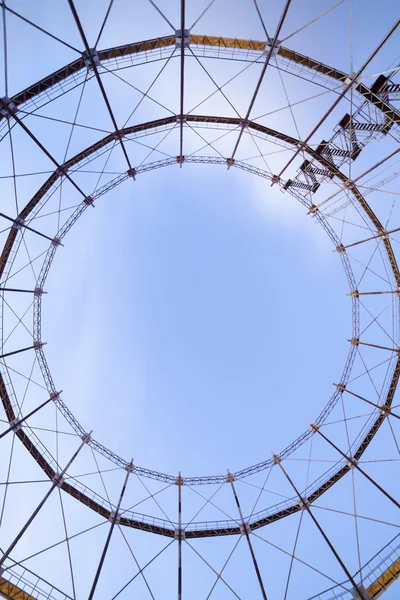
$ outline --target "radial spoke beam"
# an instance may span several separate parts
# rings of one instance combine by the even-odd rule
[[[69,5],[78,29],[86,51],[88,59],[92,68],[100,89],[115,130],[115,133],[119,141],[130,171],[132,167],[115,118],[108,98],[96,64],[93,51],[89,47],[87,39],[77,12],[73,0],[68,0]]]
[[[11,424],[9,428],[0,434],[0,440],[7,434],[12,431],[18,431],[22,424],[24,422],[52,401],[53,401],[58,397],[61,392],[52,393],[48,399],[31,411],[28,414],[21,418],[16,420]]]
[[[99,563],[89,595],[87,600],[92,600],[95,592],[100,575],[104,562],[108,549],[113,531],[117,522],[119,522],[120,516],[119,512],[121,504],[126,488],[129,476],[133,471],[133,458],[132,461],[127,464],[125,468],[127,472],[115,512],[111,512],[111,518],[110,516],[111,524]]]
[[[354,290],[350,293],[346,295],[349,296],[356,298],[360,296],[367,295],[375,295],[390,294],[394,294],[400,296],[400,290],[396,289],[398,290],[380,291],[360,292],[358,290]]]
[[[312,520],[343,570],[358,596],[360,600],[365,600],[362,590],[359,587],[345,565],[331,542],[311,510],[309,504],[310,504],[307,498],[303,498],[290,477],[282,465],[282,460],[279,456],[273,455],[274,462],[279,466],[286,478],[298,497],[302,508],[307,511]]]
[[[352,457],[347,455],[322,433],[317,425],[313,424],[310,427],[313,432],[318,434],[339,453],[347,460],[349,465],[355,468],[373,485],[384,495],[398,508],[400,508],[400,503],[398,502],[385,490],[371,477],[358,465],[358,461]]]
[[[9,103],[5,102],[3,98],[0,98],[0,107],[2,110],[7,112],[9,116],[13,118],[35,143],[50,160],[57,168],[59,172],[67,178],[70,182],[84,198],[87,198],[85,194],[72,178],[66,171],[56,160],[52,155],[42,144],[17,115],[16,112]]]
[[[244,131],[248,123],[250,115],[260,89],[262,82],[271,59],[274,53],[275,48],[278,43],[278,38],[287,14],[291,1],[292,0],[287,0],[283,11],[274,37],[271,42],[270,47],[258,81],[249,105],[247,112],[240,129],[238,138],[231,156],[228,160],[228,165],[232,164],[240,142]]]
[[[88,443],[92,432],[82,435],[82,442],[60,474],[56,474],[53,478],[53,482],[51,487],[46,494],[15,538],[6,551],[5,551],[0,560],[0,569],[28,528],[35,518],[50,496],[56,487],[62,485],[64,476],[67,471],[81,450],[84,445]]]
[[[227,482],[230,483],[241,520],[243,531],[247,541],[259,584],[263,599],[267,600],[267,596],[265,590],[264,585],[251,541],[249,531],[250,531],[249,524],[245,522],[243,514],[239,500],[236,491],[234,484],[234,475],[228,471]]]
[[[16,288],[0,287],[0,292],[5,292],[3,291],[11,292],[24,293],[28,293],[36,295],[40,295],[48,293],[38,288],[36,288],[33,290],[20,289]]]
[[[400,352],[400,347],[395,348],[391,348],[375,344],[363,342],[358,339],[360,338],[353,338],[349,340],[348,340],[353,346],[357,346],[361,345],[374,348],[385,350],[395,353],[399,354]]]
[[[344,246],[342,244],[340,247],[340,251],[342,251],[348,248],[356,246],[361,244],[375,239],[382,238],[396,232],[400,231],[400,227],[388,231],[384,230],[375,235]],[[335,251],[339,251],[337,247]]]
[[[392,408],[386,404],[380,405],[369,400],[347,389],[345,385],[341,384],[334,384],[340,392],[346,392],[351,395],[380,410],[387,415],[392,416],[400,420],[400,416],[392,412]]]
[[[63,40],[36,24],[31,21],[22,15],[12,9],[6,5],[4,1],[1,1],[0,4],[1,7],[20,19],[50,37],[72,50],[80,54],[79,50]]]
[[[19,218],[15,219],[4,214],[5,213],[0,213],[0,217],[1,217],[13,223],[13,227],[18,228],[16,229],[24,228],[44,238],[49,240],[50,242],[54,243],[55,239],[48,236],[25,224],[23,220]]]
[[[10,356],[24,352],[33,349],[37,350],[41,348],[43,348],[41,347],[47,343],[45,342],[35,342],[34,345],[24,348],[10,352],[0,355],[0,359],[3,359]]]

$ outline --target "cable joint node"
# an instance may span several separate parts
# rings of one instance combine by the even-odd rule
[[[273,454],[272,457],[273,463],[276,465],[280,464],[282,460],[280,456],[278,455]]]
[[[344,392],[346,389],[346,385],[342,383],[338,384],[333,384],[338,388],[336,389],[340,392]]]
[[[176,48],[181,48],[182,44],[182,32],[180,28],[178,31],[177,29],[175,33],[176,43]],[[184,29],[184,34],[183,45],[188,47],[190,44],[190,29]]]
[[[347,461],[347,465],[352,469],[358,465],[358,461],[352,457],[349,457]]]
[[[266,43],[266,47],[264,52],[268,57],[269,52],[270,52],[273,45],[273,38],[268,38],[267,42]],[[272,58],[276,57],[277,54],[281,44],[282,43],[278,40],[277,40],[274,47],[273,48],[272,52],[271,57]]]
[[[113,522],[118,525],[120,522],[121,517],[120,513],[119,513],[115,511],[111,511],[109,516],[108,521]]]
[[[310,505],[310,503],[308,499],[306,498],[302,498],[298,504],[301,510],[306,510]]]
[[[37,351],[41,349],[41,348],[47,343],[36,340],[35,340],[33,344],[35,350]]]
[[[89,50],[89,52],[85,51],[82,54],[86,68],[88,69],[92,68],[93,64],[96,66],[101,66],[101,63],[98,52],[95,48]]]
[[[94,205],[94,201],[92,197],[90,196],[86,196],[83,201],[85,205],[95,207]]]
[[[13,432],[14,431],[16,433],[18,431],[22,428],[22,423],[20,423],[18,418],[14,418],[10,423],[10,426]]]
[[[185,530],[183,529],[176,528],[174,531],[174,539],[182,541],[185,540]]]
[[[128,473],[133,473],[134,469],[133,458],[129,463],[128,462],[124,468]]]
[[[52,239],[51,244],[53,247],[57,247],[61,245],[62,245],[60,240],[59,237],[56,236]]]
[[[57,487],[61,487],[63,485],[64,481],[64,479],[62,475],[60,474],[55,474],[53,478],[51,480]]]
[[[17,217],[14,221],[12,228],[13,228],[19,231],[22,230],[25,224],[25,220],[19,217]]]
[[[248,523],[244,523],[246,524],[241,524],[239,525],[240,533],[243,535],[247,533],[248,534],[252,533],[251,532],[250,524]]]
[[[17,111],[17,107],[14,102],[12,102],[10,98],[6,96],[2,98],[1,97],[2,104],[6,105],[5,107],[0,109],[0,115],[6,118],[6,119],[10,119]]]
[[[179,486],[185,485],[184,484],[184,480],[182,476],[180,475],[178,475],[175,480],[175,484]]]
[[[92,432],[88,433],[84,433],[81,437],[82,441],[86,443],[87,445],[91,440],[91,434]]]

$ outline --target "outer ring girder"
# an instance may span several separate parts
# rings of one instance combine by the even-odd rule
[[[47,92],[53,85],[62,83],[67,77],[75,75],[87,67],[85,58],[82,54],[82,57],[72,62],[13,96],[10,100],[16,108],[43,92]],[[267,42],[218,36],[197,35],[191,34],[189,38],[189,44],[205,48],[209,47],[261,53],[260,58],[268,49]],[[129,44],[98,51],[98,57],[100,61],[121,58],[154,50],[176,46],[177,41],[175,35],[171,35]],[[348,78],[348,74],[280,45],[277,52],[278,56],[344,84]],[[390,120],[395,123],[400,123],[400,115],[390,103],[378,95],[379,89],[370,88],[361,82],[356,85],[355,90],[365,99],[370,102]],[[0,113],[0,122],[5,117]]]

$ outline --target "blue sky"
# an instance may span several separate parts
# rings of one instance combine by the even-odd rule
[[[63,400],[82,425],[117,454],[141,466],[183,477],[235,471],[269,458],[308,428],[333,394],[333,382],[340,382],[352,332],[351,297],[339,256],[321,227],[290,194],[238,169],[209,165],[175,165],[127,180],[89,207],[58,248],[43,300],[42,338],[56,388],[63,390]],[[27,566],[73,594],[68,549],[71,554],[78,598],[87,595],[105,538],[108,523],[68,495],[56,491],[15,551],[15,560],[22,560],[65,536],[62,508],[70,534],[96,524],[98,528],[26,561]],[[357,473],[348,475],[317,502],[314,511],[353,573],[398,532],[398,514],[392,505]],[[398,12],[395,2],[387,1],[379,12],[374,2],[346,1],[283,44],[347,72],[357,70],[393,24]],[[95,79],[36,110],[25,122],[60,163],[113,130]],[[289,74],[284,63],[270,67],[251,115],[264,125],[303,139],[337,96],[324,86]],[[136,124],[177,112],[179,96],[179,58],[172,59],[132,116],[132,111],[164,63],[160,61],[101,75],[118,123]],[[205,59],[201,61],[235,107],[218,93],[205,100],[216,88],[198,61],[187,57],[185,112],[232,116],[245,113],[260,72],[258,64],[237,75],[247,62]],[[9,96],[77,57],[75,52],[7,14],[7,60],[1,55]],[[15,215],[43,183],[54,167],[17,126],[11,130],[16,173],[41,173],[17,179],[14,189],[10,135],[2,140],[0,181],[6,214]],[[282,598],[299,520],[299,513],[255,532],[253,540],[270,598]],[[142,565],[170,540],[121,527],[115,531],[96,597],[111,598],[133,570],[132,549]],[[302,589],[304,599],[345,577],[304,513],[296,556],[314,566],[313,571],[297,560],[288,599]],[[104,48],[173,33],[148,1],[136,5],[116,0],[98,47]],[[252,2],[217,0],[193,32],[263,40],[264,32]],[[183,487],[184,521],[239,519],[229,484],[219,491],[213,486]],[[360,329],[367,342],[392,347],[397,344],[397,306],[390,296],[366,296],[360,308]],[[123,506],[156,518],[177,521],[176,485],[163,491],[160,483],[131,476]],[[85,447],[70,473],[115,506],[125,472]],[[49,485],[45,483],[3,486],[0,547],[6,546]],[[398,498],[398,425],[385,423],[364,458],[373,461],[364,467]],[[349,386],[363,396],[382,402],[393,364],[376,349],[363,348],[355,363]],[[79,49],[83,47],[66,2],[12,2],[9,6]],[[281,473],[274,467],[264,491],[266,472],[236,484],[245,515],[269,508],[294,495]],[[63,466],[80,441],[55,408],[49,406],[31,420],[32,431]],[[315,435],[284,464],[302,490],[341,457]],[[361,289],[368,291],[394,287],[381,244],[363,244],[351,251],[351,266]],[[325,431],[344,449],[354,442],[373,411],[345,394],[329,416]],[[26,411],[45,399],[47,393],[37,362],[23,353],[7,361],[16,396]],[[324,209],[329,224],[345,244],[372,235],[369,226],[343,192]],[[236,159],[268,172],[277,173],[292,154],[288,149],[245,133]],[[125,141],[132,164],[139,166],[179,152],[177,128]],[[52,237],[82,199],[66,180],[30,224]],[[18,296],[5,306],[4,349],[9,352],[31,340],[32,320],[31,298]],[[28,231],[19,247],[9,281],[17,287],[34,287],[42,260],[26,266],[32,258],[46,252],[49,242]],[[73,176],[87,194],[127,169],[118,143],[112,153],[99,156]],[[185,128],[185,154],[229,157],[236,132],[214,141],[224,130]],[[244,537],[226,569],[226,578],[241,598],[256,597],[259,592]],[[2,469],[3,482],[46,479],[18,441],[7,440]],[[184,588],[192,598],[206,597],[216,575],[186,543],[184,547]],[[176,547],[174,543],[147,571],[155,597],[176,597]],[[369,203],[388,227],[396,228],[398,185],[394,180],[367,196]],[[332,6],[331,2],[292,2],[281,36],[282,40]],[[343,164],[342,171],[355,178],[397,146],[392,134],[366,146],[357,162]],[[197,541],[193,546],[219,571],[238,539],[231,537]],[[76,2],[90,45],[94,43],[109,2]],[[393,36],[363,74],[367,86],[397,58],[398,33]],[[310,142],[313,147],[330,135],[350,105],[347,99],[334,111]],[[274,31],[284,3],[259,4],[270,36]],[[174,25],[179,23],[179,3],[157,3]],[[312,199],[318,204],[339,189],[337,182],[327,182]],[[187,21],[191,24],[208,4],[187,2]],[[126,592],[151,596],[140,576]],[[371,182],[362,180],[366,191],[391,172],[381,170]],[[219,580],[215,596],[231,598],[232,592]],[[284,177],[294,176],[303,159],[299,157]],[[195,516],[215,491],[215,504],[210,502]],[[1,97],[7,94],[3,75]]]

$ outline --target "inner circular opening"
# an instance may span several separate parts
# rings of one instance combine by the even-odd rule
[[[317,416],[333,392],[333,382],[339,379],[348,350],[347,340],[351,331],[351,312],[343,269],[325,233],[292,197],[273,189],[264,181],[235,170],[227,172],[214,167],[187,165],[182,169],[159,170],[122,185],[97,202],[96,210],[89,209],[65,238],[65,247],[59,250],[45,286],[49,294],[43,304],[43,338],[50,342],[46,354],[57,387],[63,390],[64,401],[86,430],[92,430],[95,438],[128,460],[133,456],[137,464],[157,470],[188,475],[207,474],[239,469],[270,457],[296,438]]]

